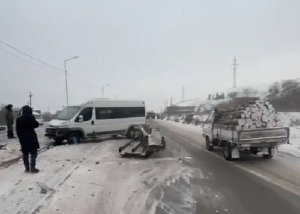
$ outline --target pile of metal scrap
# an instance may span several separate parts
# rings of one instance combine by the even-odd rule
[[[124,145],[119,148],[119,153],[120,153],[122,157],[148,157],[154,153],[164,150],[166,146],[166,143],[164,137],[162,137],[159,131],[159,129],[154,129],[149,126],[135,126],[134,129],[136,134],[134,138]]]

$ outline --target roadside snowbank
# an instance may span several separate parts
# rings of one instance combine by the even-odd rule
[[[279,119],[283,122],[284,125],[290,127],[290,144],[281,145],[279,148],[280,153],[281,152],[284,152],[300,158],[300,112],[288,112],[282,113],[284,112],[279,112],[278,115],[279,115]]]
[[[0,149],[0,167],[5,164],[9,162],[13,162],[18,160],[21,156],[20,147],[20,145],[17,139],[9,139],[11,140],[7,140],[3,143],[4,142],[0,142],[0,146],[4,148]]]
[[[297,127],[290,127],[290,144],[281,145],[279,148],[280,153],[281,152],[284,152],[300,158],[300,128],[299,126]]]

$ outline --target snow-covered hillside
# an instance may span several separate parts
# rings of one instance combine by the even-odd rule
[[[202,104],[205,104],[207,101],[201,98],[196,98],[198,99],[193,99],[180,102],[179,102],[175,105],[180,106],[198,106]]]

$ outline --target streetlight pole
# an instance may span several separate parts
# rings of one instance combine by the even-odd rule
[[[80,56],[75,56],[69,59],[65,60],[64,61],[65,75],[65,83],[66,91],[66,95],[67,107],[69,105],[68,96],[68,87],[67,74],[67,70],[66,65],[67,61],[78,58]]]
[[[68,89],[67,74],[66,65],[66,61],[64,61],[65,75],[65,81],[66,93],[67,107],[68,105]]]
[[[108,86],[110,86],[110,84],[109,84],[102,86],[102,96],[104,99],[104,88]]]
[[[29,94],[29,106],[32,107],[32,96],[33,96],[31,92]]]

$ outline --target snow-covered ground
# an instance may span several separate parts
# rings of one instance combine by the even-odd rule
[[[187,155],[184,151],[178,152],[176,145],[169,145],[164,152],[158,153],[149,159],[123,158],[119,155],[118,148],[128,142],[128,139],[121,137],[117,139],[107,139],[103,141],[87,142],[81,144],[57,146],[40,154],[37,160],[37,166],[41,171],[37,175],[24,174],[22,161],[7,168],[0,170],[0,203],[2,208],[0,214],[13,213],[39,213],[43,214],[64,213],[72,213],[76,214],[89,213],[133,214],[144,213],[153,214],[157,208],[172,210],[173,214],[184,214],[193,213],[194,203],[186,204],[186,200],[190,199],[194,201],[191,180],[199,177],[199,167],[195,173],[192,168],[185,164],[190,160],[182,161]],[[42,194],[42,188],[47,190]],[[166,202],[165,198],[171,200]]]
[[[280,120],[283,121],[283,124],[288,127],[290,127],[290,144],[288,144],[280,146],[279,151],[287,153],[295,156],[300,158],[300,114],[299,112],[283,113],[279,112],[281,113],[278,113]]]
[[[290,144],[281,145],[279,149],[279,151],[287,153],[295,156],[300,158],[300,126],[295,126],[297,127],[290,127]]]

